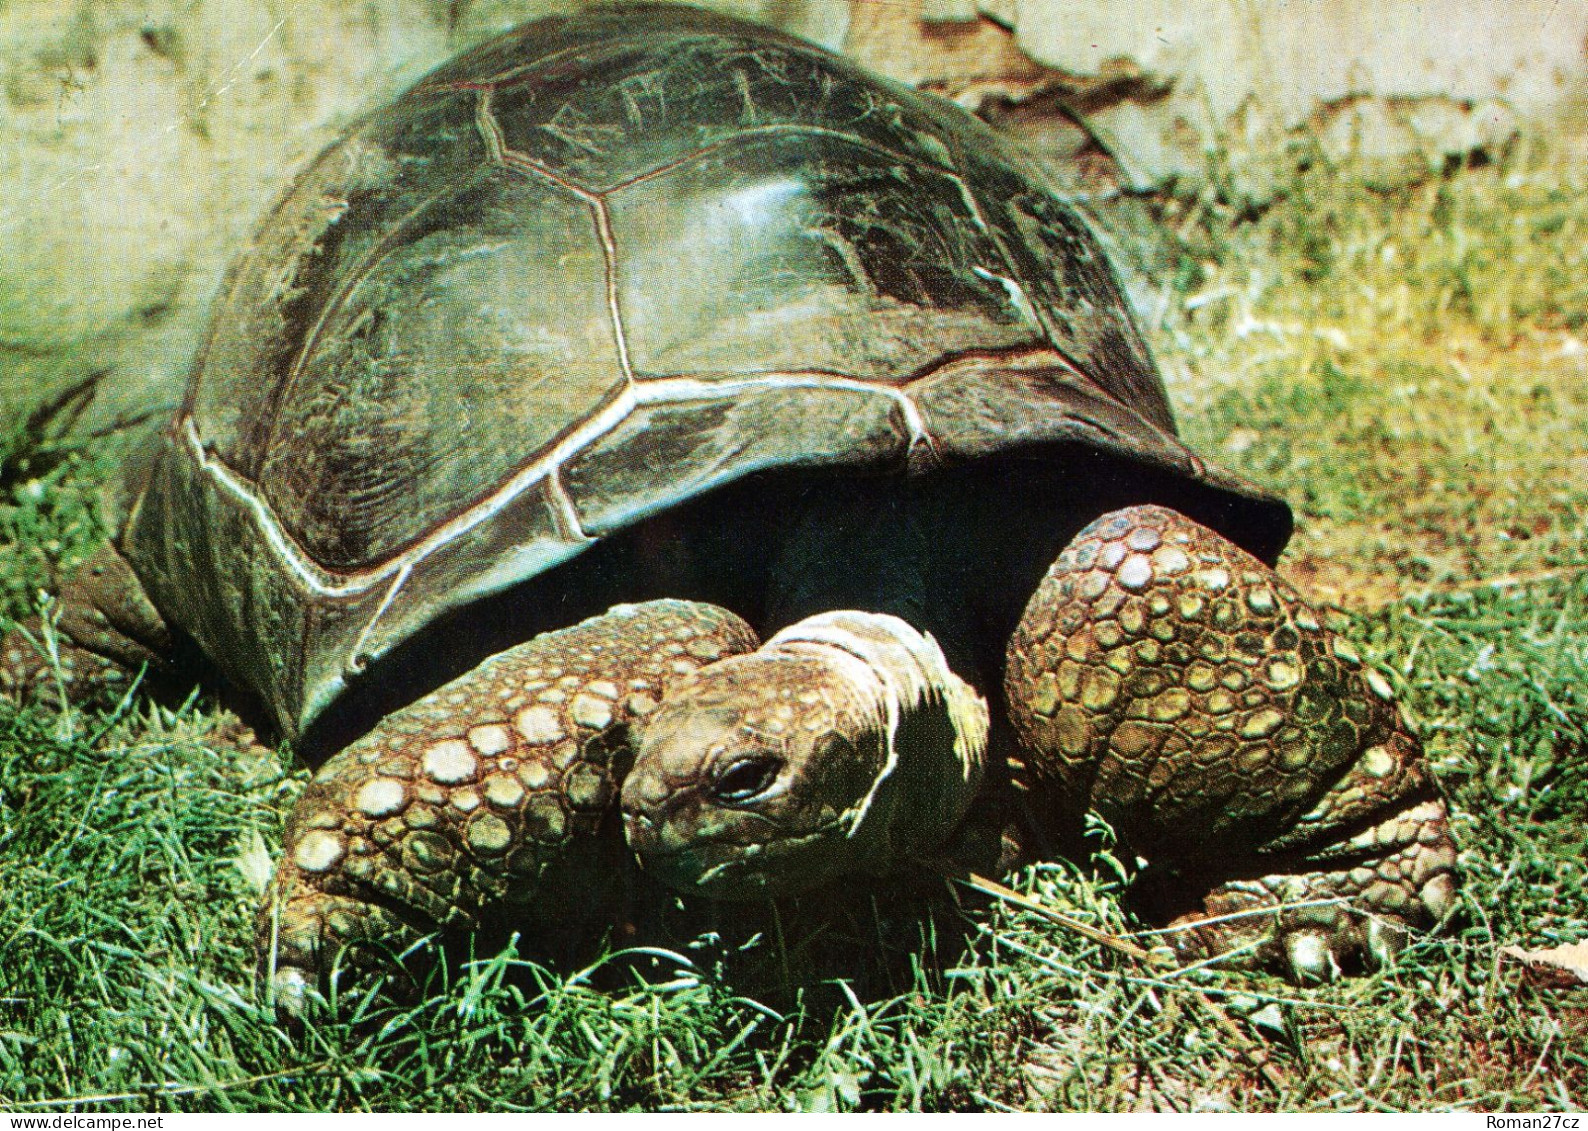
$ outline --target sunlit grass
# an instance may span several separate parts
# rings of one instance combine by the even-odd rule
[[[1207,204],[1181,205],[1187,251],[1197,267],[1194,286],[1170,310],[1159,341],[1187,431],[1203,449],[1283,493],[1299,511],[1299,535],[1286,564],[1291,576],[1319,596],[1361,609],[1410,593],[1581,565],[1588,554],[1588,251],[1581,172],[1531,149],[1506,162],[1388,191],[1372,191],[1354,171],[1317,168],[1295,177],[1288,194],[1255,221],[1235,222]]]

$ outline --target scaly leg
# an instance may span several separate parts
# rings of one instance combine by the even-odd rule
[[[39,617],[29,618],[0,639],[0,691],[22,702],[49,694],[57,685],[67,699],[78,704],[114,700],[128,688],[132,675],[145,668],[157,674],[166,668],[173,642],[170,630],[148,598],[134,572],[111,543],[106,543],[63,585],[58,600],[59,613],[52,642]]]
[[[615,814],[616,791],[628,751],[628,725],[651,714],[674,683],[709,662],[756,647],[755,635],[737,616],[714,606],[677,601],[630,605],[515,646],[395,714],[324,763],[290,817],[281,862],[256,922],[259,963],[285,1008],[293,1012],[344,950],[353,964],[369,963],[371,944],[398,950],[437,926],[476,925],[482,911],[502,903],[521,909],[526,924],[549,930],[608,908],[626,856]]]
[[[1217,886],[1168,938],[1186,959],[1238,951],[1242,961],[1287,962],[1297,977],[1328,977],[1350,958],[1381,960],[1410,927],[1427,928],[1446,913],[1453,900],[1455,854],[1440,796],[1388,687],[1272,570],[1211,531],[1165,508],[1142,506],[1108,514],[1083,530],[1061,554],[1031,600],[1009,645],[1005,692],[1036,792],[1053,800],[1058,820],[1094,807],[1150,862]]]

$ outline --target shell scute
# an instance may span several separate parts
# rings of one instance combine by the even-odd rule
[[[856,82],[854,66],[784,35],[706,14],[673,10],[665,26],[651,26],[637,36],[630,29],[501,68],[497,58],[483,58],[448,81],[489,92],[491,111],[507,148],[593,193],[603,193],[746,133],[842,133],[912,161],[946,163],[948,150],[934,134],[931,114],[905,104],[871,82]]]
[[[905,163],[843,139],[824,136],[744,136],[613,194],[608,201],[617,251],[619,302],[634,370],[640,374],[822,371],[893,383],[968,344],[995,350],[1040,342],[1043,328],[1009,281],[1000,249],[968,207],[962,183],[926,165]],[[707,286],[676,286],[681,263]]]
[[[1011,264],[1046,329],[1049,342],[1091,378],[1095,385],[1169,436],[1175,429],[1162,381],[1130,313],[1129,305],[1105,253],[1078,214],[998,155],[974,150],[965,153],[966,176],[990,225],[996,229]]]
[[[357,128],[349,137],[320,156],[276,206],[229,275],[185,405],[213,449],[244,475],[257,477],[262,433],[269,431],[290,374],[324,308],[362,263],[377,252],[392,226],[483,166],[488,154],[475,126],[473,96],[441,91],[389,109]]]
[[[846,464],[861,459],[876,469],[902,465],[912,438],[899,402],[881,392],[858,387],[805,386],[768,380],[760,389],[724,389],[723,395],[699,402],[659,403],[640,408],[573,460],[563,473],[569,493],[577,502],[585,531],[598,536],[621,528],[657,508],[652,469],[659,463],[669,468],[670,486],[685,498],[760,469],[798,461],[807,465]]]
[[[415,213],[387,234],[380,256],[367,265],[324,313],[270,431],[258,483],[289,532],[318,562],[334,570],[359,569],[386,558],[457,512],[460,503],[482,496],[614,395],[623,380],[606,299],[605,264],[587,203],[550,183],[502,170],[480,169],[466,186]],[[554,281],[547,276],[548,263],[559,268]]]

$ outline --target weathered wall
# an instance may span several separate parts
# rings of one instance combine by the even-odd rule
[[[858,3],[845,48],[896,78],[937,89],[1033,138],[1060,146],[1065,114],[1081,117],[1139,189],[1203,177],[1207,151],[1272,153],[1287,140],[1310,140],[1334,158],[1351,153],[1416,163],[1503,143],[1520,124],[1550,123],[1582,106],[1588,93],[1588,0],[1516,0],[1470,3],[1418,0],[921,0],[934,21],[921,21],[907,5]]]
[[[90,423],[166,407],[175,398],[223,267],[289,175],[358,113],[387,98],[451,52],[529,16],[575,5],[551,0],[7,0],[0,8],[0,421],[8,420],[90,373],[106,373]],[[1266,148],[1298,128],[1340,153],[1355,147],[1427,158],[1504,138],[1516,116],[1546,118],[1582,95],[1588,0],[1510,0],[1506,3],[1421,3],[1410,0],[887,0],[720,0],[715,6],[766,19],[981,110],[1061,161],[1099,141],[1138,186],[1200,175],[1208,146]]]

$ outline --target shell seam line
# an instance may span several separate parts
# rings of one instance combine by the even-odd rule
[[[347,654],[346,674],[353,675],[359,674],[367,667],[370,657],[366,654],[365,646],[374,629],[407,581],[413,569],[409,563],[398,569],[391,583],[377,608],[361,630]]]
[[[963,178],[956,168],[925,156],[903,153],[842,131],[803,123],[779,123],[763,126],[747,127],[691,152],[682,157],[616,182],[599,190],[603,194],[610,194],[663,175],[745,141],[764,137],[793,136],[817,137],[842,143],[893,162],[926,167],[944,177],[960,183],[960,189],[964,189]]]
[[[410,569],[432,553],[490,519],[535,485],[558,474],[564,465],[600,437],[611,432],[641,406],[726,400],[745,392],[796,388],[837,390],[884,397],[898,405],[909,432],[909,447],[930,442],[921,410],[907,392],[850,378],[814,373],[771,373],[737,380],[709,381],[685,377],[633,382],[579,427],[572,429],[541,458],[525,466],[484,498],[377,568],[338,576],[316,564],[286,531],[271,505],[220,458],[207,450],[191,415],[182,420],[182,432],[193,459],[205,474],[248,511],[269,548],[305,591],[321,597],[344,598],[360,595],[399,571]]]
[[[476,121],[492,162],[520,173],[529,172],[546,179],[584,200],[590,207],[597,238],[603,252],[606,299],[620,365],[626,381],[632,383],[634,379],[627,339],[618,298],[617,253],[609,212],[604,197],[562,176],[544,164],[507,146],[502,129],[492,110],[493,88],[486,87],[479,90],[476,102]]]
[[[548,470],[545,481],[549,498],[554,512],[553,516],[558,528],[558,533],[570,541],[593,543],[596,539],[587,532],[562,480],[560,466]]]
[[[598,202],[601,196],[564,177],[548,166],[507,146],[503,132],[492,111],[492,89],[486,88],[479,91],[476,103],[476,124],[484,140],[491,160],[502,167],[535,173],[587,202]]]
[[[634,377],[619,299],[617,271],[617,251],[611,225],[609,212],[604,199],[597,197],[591,203],[598,237],[603,250],[607,301],[620,365],[626,381],[632,384]]]

